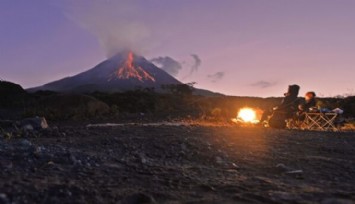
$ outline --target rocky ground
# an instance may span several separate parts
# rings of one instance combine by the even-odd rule
[[[312,132],[268,129],[259,128],[217,127],[203,125],[183,126],[152,126],[132,125],[112,127],[92,127],[88,128],[84,125],[60,125],[56,126],[52,124],[50,129],[22,138],[0,139],[0,203],[325,203],[352,203],[355,199],[355,133]]]

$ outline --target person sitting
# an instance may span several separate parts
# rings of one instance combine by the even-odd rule
[[[305,113],[309,112],[313,109],[317,110],[316,109],[316,104],[317,104],[316,100],[316,96],[315,92],[311,91],[306,93],[304,98],[304,102],[298,106],[298,111],[296,115],[296,120],[299,122],[303,121],[305,118]]]
[[[265,110],[261,118],[261,123],[266,122],[268,122],[269,126],[272,127],[278,128],[282,128],[286,127],[286,123],[285,120],[292,117],[297,111],[298,99],[298,95],[300,87],[301,86],[295,85],[289,85],[287,93],[284,94],[285,97],[283,99],[280,105],[270,110]]]
[[[298,107],[299,112],[308,112],[312,109],[310,108],[315,108],[316,106],[316,96],[315,92],[311,91],[305,94],[305,99],[304,103],[300,104]]]

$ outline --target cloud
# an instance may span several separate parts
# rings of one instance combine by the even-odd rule
[[[191,67],[190,74],[190,76],[193,72],[197,72],[199,67],[200,67],[200,66],[202,62],[200,58],[197,54],[191,54],[191,55],[194,60],[194,62]]]
[[[177,76],[179,72],[182,68],[182,64],[172,58],[167,56],[164,57],[159,57],[151,59],[150,61],[157,65],[159,68],[165,71],[171,75],[173,76]]]
[[[254,83],[251,84],[251,86],[255,87],[262,88],[262,89],[271,87],[277,84],[276,82],[272,82],[261,80],[259,81],[258,81]]]
[[[226,72],[220,72],[222,71],[218,72],[217,72],[213,74],[207,76],[211,81],[212,82],[214,83],[220,80],[224,77],[225,73]]]

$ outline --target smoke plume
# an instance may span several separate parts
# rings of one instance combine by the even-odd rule
[[[214,83],[220,80],[224,77],[225,73],[223,72],[217,72],[213,74],[207,76],[211,81],[212,82]]]
[[[200,57],[196,54],[191,54],[191,55],[194,60],[194,62],[192,66],[191,67],[190,76],[193,72],[197,72],[199,67],[200,67],[202,61],[201,61]]]
[[[105,51],[108,58],[109,57],[123,50],[132,50],[136,52],[143,52],[151,46],[151,29],[148,23],[141,19],[137,18],[135,14],[136,12],[140,12],[140,8],[136,1],[117,1],[99,0],[73,1],[66,0],[62,1],[55,1],[54,3],[62,9],[66,17],[90,32],[98,39],[98,41]]]
[[[256,82],[252,84],[251,85],[251,86],[255,87],[264,88],[262,89],[267,88],[274,86],[275,84],[276,86],[276,82],[272,82],[261,80]]]
[[[173,76],[177,76],[179,72],[182,68],[182,64],[172,58],[167,56],[164,57],[159,57],[151,59],[151,63],[152,62],[155,64],[160,68],[168,73]]]
[[[193,75],[193,73],[197,72],[202,63],[202,61],[200,57],[196,54],[192,54],[190,55],[192,58],[192,62],[190,62],[190,60],[182,62],[182,63],[184,66],[185,67],[189,67],[190,69],[186,75],[182,78],[182,80],[186,80],[188,78],[192,75]]]

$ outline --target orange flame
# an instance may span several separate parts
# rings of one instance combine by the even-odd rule
[[[261,118],[263,112],[261,109],[257,108],[251,108],[246,107],[239,109],[239,110],[238,114],[236,118],[232,118],[232,121],[236,123],[242,123],[255,124],[260,122],[260,118]]]
[[[126,79],[135,78],[142,82],[145,81],[150,81],[148,80],[155,82],[155,78],[150,74],[142,68],[139,66],[135,66],[134,63],[134,56],[132,52],[129,52],[127,58],[127,59],[120,68],[116,70],[110,78],[109,81],[116,77],[116,78],[121,79]]]

